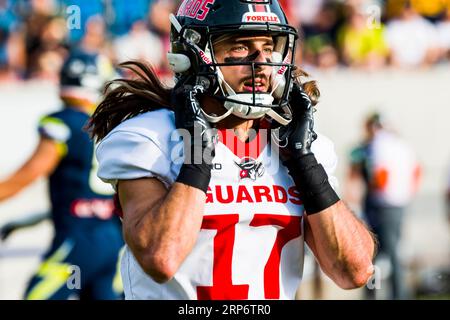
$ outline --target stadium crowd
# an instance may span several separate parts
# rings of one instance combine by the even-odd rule
[[[57,82],[58,73],[70,48],[80,46],[87,51],[107,53],[116,63],[131,59],[142,59],[151,63],[161,76],[170,76],[164,53],[168,51],[170,26],[168,15],[176,10],[179,0],[5,0],[0,0],[0,81],[24,80],[38,78]],[[297,59],[306,69],[361,68],[365,70],[376,70],[391,66],[403,68],[419,68],[448,62],[450,58],[450,0],[283,0],[282,3],[292,24],[298,26],[304,42]]]

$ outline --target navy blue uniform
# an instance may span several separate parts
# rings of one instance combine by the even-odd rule
[[[50,199],[52,207],[51,214],[55,229],[55,235],[50,249],[46,254],[40,268],[31,281],[26,292],[26,299],[66,299],[76,295],[81,298],[104,299],[119,299],[122,293],[120,277],[117,271],[119,252],[123,245],[120,222],[114,211],[112,196],[113,192],[110,186],[100,181],[96,174],[96,161],[94,157],[94,145],[88,134],[83,129],[89,118],[87,114],[74,108],[68,107],[63,110],[46,116],[40,121],[39,130],[41,137],[56,141],[61,158],[59,165],[49,178]]]

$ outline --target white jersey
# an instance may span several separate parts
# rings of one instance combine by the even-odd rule
[[[377,187],[374,193],[377,200],[381,204],[393,206],[403,206],[408,205],[415,194],[418,187],[420,171],[420,167],[413,151],[404,141],[394,134],[382,129],[375,136],[371,147],[373,172]]]
[[[217,145],[211,181],[208,189],[202,225],[195,245],[172,279],[164,284],[158,284],[142,270],[131,251],[127,248],[121,262],[121,272],[127,299],[293,299],[301,280],[303,267],[303,206],[293,182],[286,170],[278,161],[278,154],[273,152],[261,133],[249,143],[243,143],[233,136],[223,135]],[[115,186],[118,180],[154,177],[161,181],[168,187],[176,181],[183,159],[178,156],[180,144],[175,133],[174,116],[172,112],[164,109],[139,115],[119,125],[98,145],[97,154],[99,165],[99,177]],[[330,182],[336,181],[332,174],[337,162],[332,143],[321,135],[313,144],[313,150],[329,174]]]

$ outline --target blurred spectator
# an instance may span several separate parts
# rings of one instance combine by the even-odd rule
[[[450,3],[446,11],[443,21],[439,22],[437,25],[438,34],[439,42],[441,50],[441,57],[444,59],[450,59]]]
[[[31,0],[31,5],[35,13],[40,15],[43,16],[52,16],[57,10],[57,0]]]
[[[0,0],[0,28],[5,29],[13,29],[17,26],[18,20],[15,3],[11,0]]]
[[[385,29],[383,24],[375,25],[369,25],[367,17],[367,13],[364,6],[358,5],[347,6],[347,11],[348,17],[346,22],[339,31],[338,37],[338,41],[344,61],[347,65],[355,67],[361,67],[371,69],[377,69],[385,65],[389,54],[387,44],[384,37]]]
[[[123,60],[127,57],[136,57],[147,60],[157,68],[161,76],[170,78],[172,74],[168,69],[165,54],[169,49],[169,13],[175,13],[181,0],[0,0],[0,79],[32,78],[37,77],[55,81],[68,47],[80,47],[87,51],[98,52]],[[296,26],[303,31],[302,50],[297,50],[297,61],[308,68],[330,69],[342,64],[352,67],[375,69],[389,62],[396,66],[412,68],[448,60],[450,56],[450,0],[280,0],[292,25]],[[370,27],[371,16],[368,5],[380,5],[385,14],[387,28],[381,23]],[[79,24],[68,25],[69,18],[79,18]],[[352,8],[344,20],[345,7]],[[432,24],[429,20],[437,22]]]
[[[438,19],[440,15],[444,12],[446,7],[450,4],[450,0],[411,0],[412,7],[421,15],[426,17],[430,19]]]
[[[150,9],[148,17],[150,28],[152,32],[160,37],[163,47],[163,61],[159,70],[158,69],[160,76],[165,79],[162,81],[171,81],[172,76],[172,72],[168,69],[168,62],[166,58],[166,52],[169,52],[170,48],[170,31],[171,27],[169,19],[169,15],[172,13],[176,13],[177,9],[182,0],[154,0]]]
[[[67,52],[64,42],[66,34],[65,21],[61,18],[51,18],[43,25],[36,43],[36,47],[29,53],[28,74],[29,77],[49,80],[58,83],[58,75]]]
[[[153,65],[156,70],[160,69],[164,60],[163,54],[164,50],[163,43],[159,37],[148,30],[144,21],[138,21],[133,24],[131,31],[127,34],[119,38],[114,41],[114,47],[117,61],[120,63],[129,60],[140,60],[145,61]]]
[[[105,40],[105,22],[101,14],[92,16],[86,21],[85,32],[80,42],[80,46],[84,51],[92,53],[102,53],[106,45]]]
[[[338,52],[335,47],[335,42],[339,17],[338,18],[339,9],[335,3],[326,3],[323,7],[317,14],[314,21],[307,25],[302,26],[305,35],[304,46],[304,55],[303,59],[305,64],[315,65],[322,69],[326,69],[331,68],[337,65],[339,61]]]
[[[389,46],[391,50],[392,60],[392,65],[400,67],[417,67],[425,65],[429,65],[435,62],[439,56],[437,31],[435,26],[417,13],[411,5],[411,0],[402,0],[403,4],[399,17],[388,23],[387,28],[387,38]]]
[[[437,19],[442,13],[445,9],[446,6],[450,3],[449,0],[391,0],[387,0],[386,9],[386,15],[389,20],[396,17],[400,14],[404,7],[405,1],[409,1],[412,7],[416,12],[425,17],[432,20]]]
[[[4,80],[6,81],[18,78],[23,75],[25,68],[26,51],[23,38],[24,34],[23,30],[20,26],[20,17],[17,11],[17,5],[16,1],[10,0],[0,0],[0,81]]]
[[[154,0],[135,0],[131,1],[123,0],[104,0],[105,4],[105,13],[107,24],[109,27],[109,31],[115,36],[122,36],[129,32],[132,28],[135,23],[140,20],[145,20],[150,7]]]
[[[169,18],[170,13],[175,13],[181,0],[154,0],[149,12],[149,21],[152,29],[160,35],[160,36],[165,37],[169,35],[171,27],[170,23]]]
[[[390,272],[389,277],[391,284],[391,290],[389,299],[402,299],[408,297],[403,282],[404,273],[397,248],[401,237],[401,231],[405,210],[417,191],[420,173],[420,168],[413,152],[407,144],[391,130],[387,130],[381,116],[377,113],[368,117],[365,123],[366,137],[360,146],[352,150],[350,158],[349,185],[348,193],[359,192],[359,182],[363,182],[365,186],[365,193],[363,197],[363,213],[367,222],[379,240],[379,258],[387,258],[390,263]],[[369,293],[374,294],[373,290]]]
[[[72,6],[76,6],[79,8],[80,20],[80,28],[70,28],[68,37],[69,43],[78,43],[84,36],[86,32],[86,26],[88,21],[90,17],[98,15],[103,15],[104,13],[103,0],[59,0],[63,7],[62,13],[67,16],[66,8]],[[74,15],[76,12],[74,10]]]
[[[22,12],[25,16],[25,25],[26,35],[25,39],[27,56],[26,71],[26,78],[33,78],[37,77],[57,82],[60,68],[65,57],[66,51],[64,42],[67,29],[65,24],[65,20],[57,16],[57,6],[55,0],[33,0],[26,6],[22,7]]]
[[[315,24],[316,19],[322,8],[324,4],[325,0],[290,0],[292,3],[291,8],[292,6],[292,15],[298,24],[298,22],[304,27],[306,27]],[[290,23],[293,24],[293,22]]]

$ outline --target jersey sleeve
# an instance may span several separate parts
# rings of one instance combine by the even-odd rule
[[[170,142],[170,130],[171,124],[167,117],[162,117],[155,113],[153,117],[147,117],[147,119],[138,116],[122,126],[115,129],[105,138],[100,143],[96,149],[96,155],[99,165],[98,174],[99,178],[116,188],[118,180],[126,180],[142,178],[157,178],[167,187],[173,184],[179,170],[179,166],[171,161]]]
[[[338,159],[334,147],[334,143],[328,138],[324,135],[318,134],[318,137],[316,141],[314,141],[311,148],[316,157],[317,161],[323,166],[328,176],[329,181],[334,190],[338,192],[339,184],[338,180],[335,175],[336,167],[337,169]]]
[[[68,152],[68,148],[67,143],[70,138],[72,133],[70,128],[62,118],[55,115],[49,115],[43,117],[39,122],[38,127],[38,131],[41,137],[52,140],[57,144],[58,152],[61,156],[65,156]]]
[[[168,158],[151,138],[132,132],[120,131],[116,131],[99,144],[96,151],[96,155],[99,163],[98,175],[103,181],[112,184],[115,188],[118,180],[124,180],[156,177],[167,186],[173,184],[173,179],[170,174],[170,170],[171,164]]]

